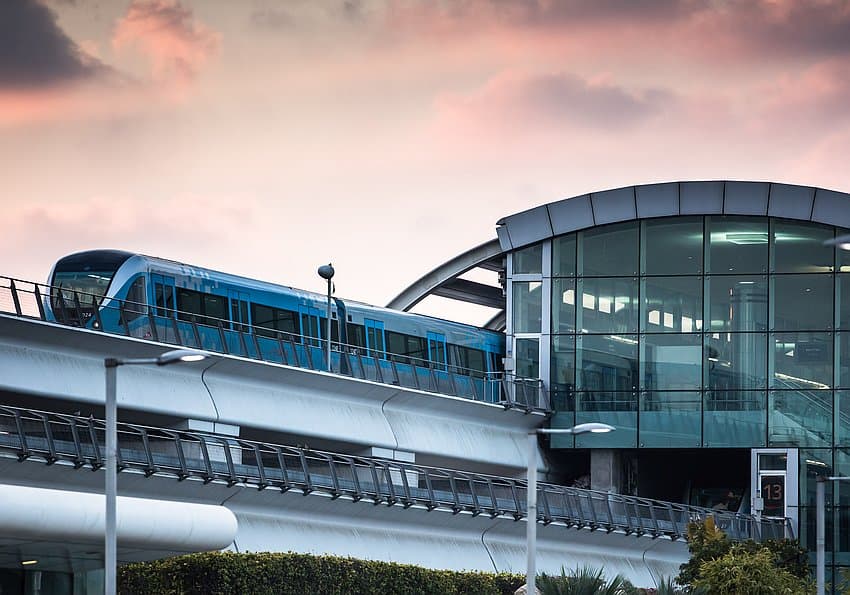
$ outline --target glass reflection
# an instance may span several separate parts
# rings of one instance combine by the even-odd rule
[[[850,274],[840,274],[836,276],[836,288],[838,312],[839,328],[850,330]]]
[[[828,390],[784,391],[770,391],[769,408],[770,413],[768,442],[769,446],[830,446],[832,442],[832,392]]]
[[[766,445],[766,395],[764,391],[727,391],[707,390],[704,397],[703,432],[703,447],[752,447]]]
[[[535,338],[518,338],[515,342],[515,374],[519,378],[539,379],[539,339]]]
[[[643,299],[643,312],[641,316],[641,330],[648,332],[690,333],[702,330],[702,279],[698,277],[653,277],[643,279],[642,291]]]
[[[556,411],[570,411],[574,409],[575,370],[575,337],[569,336],[554,336],[552,343],[551,366],[551,388],[553,407]]]
[[[831,333],[800,332],[796,333],[773,333],[772,365],[773,375],[771,379],[771,388],[782,389],[811,390],[827,389],[832,386],[833,342]]]
[[[710,318],[708,328],[712,331],[767,331],[768,307],[768,288],[767,277],[763,275],[736,275],[734,276],[711,276],[705,281],[708,287],[709,303],[708,309]]]
[[[641,270],[645,275],[699,274],[702,270],[703,250],[703,217],[679,217],[681,218],[649,220],[643,222]]]
[[[563,333],[575,331],[576,305],[576,294],[575,287],[576,283],[575,279],[564,278],[560,279],[557,278],[552,280],[552,294],[553,298],[552,309],[552,333]]]
[[[728,391],[751,390],[765,388],[767,373],[767,333],[712,333],[705,336],[705,383],[707,388],[717,391]]]
[[[827,330],[833,327],[833,275],[803,274],[778,275],[773,278],[774,330]]]
[[[576,327],[583,332],[596,333],[635,333],[638,328],[638,282],[636,278],[586,278],[579,280],[576,300],[581,302],[576,314]]]
[[[553,252],[552,275],[556,277],[561,276],[574,276],[576,273],[576,234],[570,234],[553,239]]]
[[[541,300],[542,286],[541,281],[527,282],[517,282],[512,282],[513,290],[512,301],[513,315],[512,320],[514,333],[541,333],[542,304]]]
[[[834,233],[832,228],[812,223],[798,223],[774,219],[772,233],[774,256],[771,270],[782,273],[827,272],[833,271],[834,265],[835,249],[831,246],[825,246],[824,242],[833,238]]]
[[[629,276],[636,275],[638,270],[638,226],[636,221],[623,224],[610,225],[578,233],[581,244],[581,256],[579,264],[579,274],[591,276]]]
[[[701,427],[701,396],[699,392],[691,391],[672,391],[668,392],[643,392],[640,401],[640,447],[700,447]]]
[[[768,258],[768,220],[764,218],[734,217],[706,217],[706,233],[709,240],[706,256],[706,269],[708,273],[719,274],[761,273],[767,272]]]
[[[641,387],[645,390],[684,390],[701,388],[702,352],[702,336],[698,334],[670,335],[642,335],[642,369]]]
[[[512,257],[513,269],[513,274],[542,274],[542,244],[539,243],[519,250],[513,253]]]
[[[576,365],[578,385],[579,390],[602,392],[621,392],[637,390],[638,341],[636,335],[579,335],[576,340]]]

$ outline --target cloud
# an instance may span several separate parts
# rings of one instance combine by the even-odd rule
[[[46,6],[34,0],[3,0],[0,4],[0,90],[14,90],[41,89],[56,85],[90,79],[109,70],[99,62],[81,50],[57,24],[55,14]]]
[[[493,78],[477,91],[467,95],[443,95],[437,102],[438,117],[444,130],[453,130],[463,134],[506,134],[524,136],[556,130],[561,134],[568,129],[611,131],[634,126],[654,116],[674,104],[675,96],[669,91],[661,89],[631,90],[604,80],[588,80],[569,73],[545,74],[524,74],[509,72]]]
[[[136,47],[151,61],[153,77],[158,80],[175,80],[187,82],[194,80],[200,70],[217,50],[220,42],[220,35],[204,25],[195,21],[191,10],[182,6],[177,0],[133,0],[125,16],[118,22],[113,35],[113,45],[117,48]]]

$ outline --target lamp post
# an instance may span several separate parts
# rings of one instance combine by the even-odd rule
[[[332,281],[335,271],[331,263],[320,266],[317,271],[320,277],[327,280],[327,371],[331,372],[331,307]]]
[[[527,595],[533,595],[536,591],[536,541],[537,519],[537,471],[536,467],[537,441],[537,434],[567,434],[578,435],[588,433],[609,433],[617,428],[607,424],[594,422],[575,425],[570,428],[539,428],[529,431],[528,436],[527,500],[527,558],[526,591]]]
[[[124,365],[154,365],[161,366],[184,362],[200,361],[210,357],[206,353],[184,349],[179,349],[166,352],[155,358],[104,358],[105,373],[106,445],[105,468],[106,472],[105,485],[106,507],[104,569],[104,591],[106,595],[115,595],[117,587],[117,538],[116,534],[117,456],[118,441],[117,432],[117,399],[116,395],[117,367]]]
[[[818,475],[816,483],[816,577],[817,595],[824,595],[825,583],[825,485],[827,481],[835,482],[838,481],[850,481],[850,477],[836,476],[822,476]]]

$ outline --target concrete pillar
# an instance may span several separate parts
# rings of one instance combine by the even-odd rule
[[[592,449],[590,452],[590,469],[591,489],[616,493],[622,493],[623,481],[621,456],[619,450],[609,449]]]

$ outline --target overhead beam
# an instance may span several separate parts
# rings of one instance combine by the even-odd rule
[[[488,307],[499,309],[504,309],[506,306],[506,301],[501,288],[480,283],[464,279],[454,278],[433,290],[432,294],[438,296],[462,301]]]

